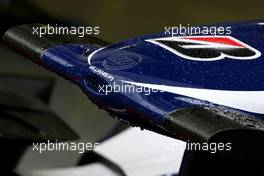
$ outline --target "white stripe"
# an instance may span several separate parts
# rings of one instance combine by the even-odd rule
[[[219,90],[205,89],[193,88],[179,87],[163,85],[151,84],[133,82],[121,80],[123,82],[131,84],[138,86],[145,87],[158,90],[176,94],[189,97],[198,99],[208,101],[212,103],[226,106],[246,111],[255,113],[264,114],[264,91],[239,91]]]
[[[88,56],[87,60],[89,65],[91,65],[91,59],[93,56],[95,54],[105,48],[106,47],[103,47],[99,49],[94,51]]]

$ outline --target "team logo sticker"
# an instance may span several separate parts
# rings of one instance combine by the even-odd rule
[[[151,39],[145,41],[158,45],[163,48],[181,57],[192,60],[201,61],[214,61],[219,60],[225,58],[237,59],[242,60],[255,59],[261,56],[261,52],[256,49],[231,36],[186,36],[182,37],[170,37]]]
[[[107,69],[114,70],[118,70],[127,69],[133,67],[137,65],[142,61],[142,57],[141,56],[134,53],[124,52],[115,52],[115,53],[107,57],[103,62],[103,66]]]

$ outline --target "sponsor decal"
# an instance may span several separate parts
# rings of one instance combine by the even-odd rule
[[[202,61],[213,61],[220,60],[224,58],[228,58],[242,60],[255,59],[261,56],[261,53],[256,49],[231,36],[185,36],[181,37],[170,37],[151,39],[145,41],[158,45],[163,48],[183,58],[191,60]]]
[[[114,77],[110,74],[94,66],[89,66],[89,69],[94,73],[98,75],[102,76],[107,79],[111,81],[115,80],[114,79]]]
[[[103,61],[103,65],[106,69],[113,70],[118,70],[127,69],[135,66],[139,64],[142,60],[141,56],[134,53],[122,52],[115,52],[115,53],[109,56]]]

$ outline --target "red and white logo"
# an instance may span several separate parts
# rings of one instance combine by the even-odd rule
[[[182,37],[170,37],[151,39],[145,40],[147,41],[156,44],[165,49],[177,55],[187,59],[199,61],[212,61],[219,60],[225,58],[237,59],[242,60],[255,59],[261,56],[261,52],[256,49],[231,36],[186,36]]]

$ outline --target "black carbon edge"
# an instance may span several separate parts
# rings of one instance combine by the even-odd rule
[[[213,108],[208,108],[197,106],[193,107],[176,110],[167,114],[166,118],[166,125],[172,132],[176,133],[178,137],[186,141],[187,140],[204,142],[208,142],[217,135],[225,131],[240,130],[257,130],[264,134],[264,122],[252,116],[246,114],[233,111],[229,110],[225,110]]]
[[[68,44],[93,44],[99,46],[105,46],[111,44],[109,43],[104,41],[94,36],[88,36],[80,37],[76,35],[59,34],[55,34],[51,35],[46,34],[42,36],[37,35],[33,34],[33,28],[40,27],[46,27],[46,25],[42,24],[24,24],[26,25],[22,25],[13,27],[5,32],[3,36],[3,42],[13,49],[17,52],[28,58],[32,59],[33,61],[38,62],[41,55],[45,50],[49,48],[57,45]]]
[[[262,120],[258,119],[253,116],[240,112],[230,110],[226,110],[214,108],[195,106],[196,107],[187,108],[176,110],[167,114],[165,118],[165,128],[172,133],[175,138],[185,141],[188,143],[232,143],[232,150],[228,152],[219,152],[225,156],[236,158],[250,158],[255,160],[259,160],[263,159],[264,153],[264,123]]]

